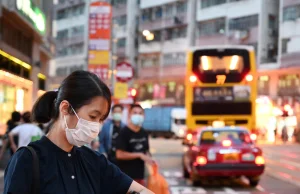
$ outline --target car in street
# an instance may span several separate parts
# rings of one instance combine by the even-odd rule
[[[185,178],[190,178],[195,186],[199,185],[204,180],[220,178],[237,178],[244,176],[248,178],[250,186],[254,187],[258,185],[260,178],[264,171],[265,167],[265,161],[262,150],[254,144],[247,129],[239,127],[206,127],[199,130],[194,142],[190,142],[183,156],[183,169]]]

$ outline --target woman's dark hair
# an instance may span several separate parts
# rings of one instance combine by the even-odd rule
[[[116,108],[120,108],[123,112],[124,108],[121,104],[115,104],[116,105],[113,105],[112,110],[113,112]]]
[[[31,123],[32,122],[31,117],[31,113],[29,112],[25,112],[24,114],[23,112],[22,118],[25,124],[26,123]]]
[[[15,111],[13,112],[12,113],[11,118],[12,122],[19,122],[21,119],[21,114],[19,112]]]
[[[48,91],[42,96],[38,99],[33,107],[32,113],[34,121],[40,123],[46,123],[50,121],[50,120],[54,121],[58,119],[59,115],[59,107],[62,101],[64,100],[68,101],[75,110],[77,110],[83,106],[89,104],[91,100],[95,97],[100,96],[104,97],[108,103],[108,108],[104,117],[103,120],[108,116],[110,110],[111,102],[111,94],[109,89],[106,84],[99,79],[96,75],[87,71],[81,71],[76,71],[71,74],[66,78],[64,80],[58,90],[59,91]],[[70,106],[69,110],[70,114],[74,114]]]

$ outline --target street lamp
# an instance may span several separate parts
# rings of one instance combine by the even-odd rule
[[[145,40],[150,41],[154,40],[154,34],[152,33],[148,30],[143,30],[142,35],[143,33],[143,36],[147,39]]]
[[[144,35],[142,36],[146,36],[145,37],[149,35],[150,33],[150,31],[148,30],[143,30],[142,34]]]

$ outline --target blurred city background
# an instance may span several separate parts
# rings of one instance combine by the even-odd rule
[[[299,131],[300,117],[300,0],[114,0],[108,1],[76,0],[0,0],[0,136],[4,135],[7,128],[6,123],[10,118],[13,111],[25,112],[30,111],[35,100],[46,91],[57,90],[63,79],[75,70],[87,70],[96,74],[109,85],[113,96],[113,102],[127,105],[138,102],[145,110],[146,116],[144,127],[151,135],[151,151],[160,165],[160,170],[168,182],[170,190],[173,194],[188,193],[250,194],[255,193],[293,194],[300,193],[300,135]],[[201,76],[210,67],[205,68],[194,75],[191,69],[195,70],[191,53],[193,48],[204,48],[210,46],[218,51],[224,49],[223,45],[231,45],[235,48],[247,48],[250,59],[246,80],[235,85],[247,85],[246,90],[250,93],[247,101],[251,102],[249,114],[244,111],[227,113],[234,117],[222,118],[225,125],[244,126],[248,129],[252,139],[263,150],[266,163],[265,171],[258,186],[254,187],[249,186],[249,181],[242,178],[231,182],[213,182],[200,187],[194,187],[190,181],[184,178],[183,153],[190,148],[193,133],[197,127],[213,125],[215,119],[227,114],[218,103],[213,106],[218,113],[211,111],[206,113],[194,110],[204,102],[200,99],[196,103],[197,91],[194,84],[198,84],[198,78],[205,86],[212,87],[228,83],[230,73],[215,83],[202,81]],[[5,166],[8,161],[9,154],[1,159],[0,182],[0,193],[3,188],[3,177]],[[246,102],[238,105],[227,105],[224,109],[238,109],[237,106],[247,107]],[[125,108],[122,121],[127,122],[127,109]],[[287,137],[283,139],[283,128],[286,128]],[[234,115],[248,115],[235,120]],[[225,94],[218,91],[218,99]],[[248,67],[244,59],[243,69]],[[236,69],[230,65],[230,70]]]

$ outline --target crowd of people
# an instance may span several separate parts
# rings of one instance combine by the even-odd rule
[[[122,114],[124,107],[120,104],[115,104],[111,109],[111,95],[107,86],[94,74],[84,71],[76,71],[64,80],[58,91],[50,91],[45,93],[35,104],[32,111],[23,113],[13,112],[11,118],[7,123],[7,132],[3,138],[3,144],[1,148],[0,159],[9,148],[12,156],[5,171],[5,183],[4,194],[26,193],[42,193],[141,193],[149,194],[154,193],[146,188],[145,177],[145,164],[155,165],[155,161],[152,159],[149,147],[149,141],[147,133],[142,127],[144,119],[144,110],[140,105],[134,104],[129,107],[128,123],[122,123]],[[37,154],[38,166],[33,165]],[[36,179],[34,172],[38,172],[40,178]],[[28,151],[29,147],[33,149],[34,154]],[[111,111],[111,119],[107,118]]]

